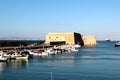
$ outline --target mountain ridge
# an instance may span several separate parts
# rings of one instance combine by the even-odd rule
[[[0,40],[41,40],[39,38],[35,38],[25,37],[0,37]]]

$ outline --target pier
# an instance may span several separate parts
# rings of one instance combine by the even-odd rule
[[[49,48],[54,46],[50,45],[45,45],[41,44],[43,45],[31,46],[22,46],[10,47],[0,47],[0,50],[6,50],[19,49],[36,49]]]

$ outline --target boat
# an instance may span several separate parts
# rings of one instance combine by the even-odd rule
[[[34,55],[39,56],[48,56],[49,55],[44,49],[42,50],[38,49],[40,50],[36,50],[34,53]]]
[[[28,59],[29,55],[18,55],[17,57],[16,55],[16,60],[21,60]]]
[[[13,52],[12,52],[10,56],[10,59],[21,60],[30,58],[30,56],[29,52],[25,51],[15,52],[17,51]]]
[[[116,47],[120,47],[120,42],[118,42],[113,45]]]
[[[29,52],[27,51],[22,51],[18,52],[18,53],[16,57],[16,59],[26,59],[31,58],[31,56]]]
[[[70,50],[73,52],[80,51],[74,47],[73,46]]]
[[[29,58],[33,58],[34,52],[30,51],[32,50],[27,50],[27,51],[29,54]]]
[[[1,62],[9,60],[9,57],[4,56],[4,55],[3,51],[0,51],[0,61],[3,61]]]
[[[82,47],[81,46],[81,45],[76,44],[74,45],[73,46],[73,47],[78,48]]]
[[[112,41],[108,38],[107,37],[105,41]]]
[[[20,49],[22,50],[19,50],[15,51],[19,54],[24,54],[29,55],[28,58],[33,58],[34,52],[31,51],[33,50]]]

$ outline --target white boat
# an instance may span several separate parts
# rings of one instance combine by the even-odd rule
[[[33,56],[35,53],[30,50],[25,51],[28,52],[29,56],[29,58],[33,58]]]
[[[34,55],[34,52],[33,52],[29,50],[26,51],[28,51],[30,55]]]
[[[51,55],[53,55],[57,54],[52,48],[51,49],[47,49],[45,52]]]
[[[11,59],[15,59],[17,60],[20,59],[18,60],[22,59],[20,60],[24,59],[28,59],[29,57],[29,52],[25,51],[22,51],[18,52],[12,52],[11,56],[10,57]]]
[[[75,52],[80,50],[76,49],[82,46],[77,45],[66,45],[68,46],[64,49],[67,50],[69,52]]]
[[[48,56],[49,54],[45,52],[41,52],[43,53],[39,56]]]
[[[107,37],[105,41],[112,41],[108,38]]]
[[[3,51],[0,51],[0,61],[6,61],[10,58],[4,56],[4,55]]]
[[[30,58],[30,53],[27,51],[22,51],[18,53],[16,57],[16,59],[26,59]]]
[[[28,59],[29,55],[22,56],[20,55],[21,56],[16,56],[16,60],[19,60]]]
[[[80,48],[81,46],[82,45],[75,44],[74,47],[76,48]]]
[[[113,45],[116,47],[120,47],[120,42],[118,42]]]
[[[74,47],[70,49],[72,52],[73,52],[80,51]]]
[[[48,56],[50,54],[48,53],[44,50],[36,50],[34,53],[35,56]]]

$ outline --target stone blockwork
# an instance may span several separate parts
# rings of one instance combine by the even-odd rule
[[[84,46],[95,46],[96,44],[96,37],[94,36],[82,36],[83,42],[84,42]]]
[[[58,32],[54,33],[48,33],[46,36],[46,42],[44,43],[53,45],[60,44],[58,45],[67,44],[73,44],[71,45],[76,44],[78,44],[83,45],[83,41],[80,33],[70,32]]]

